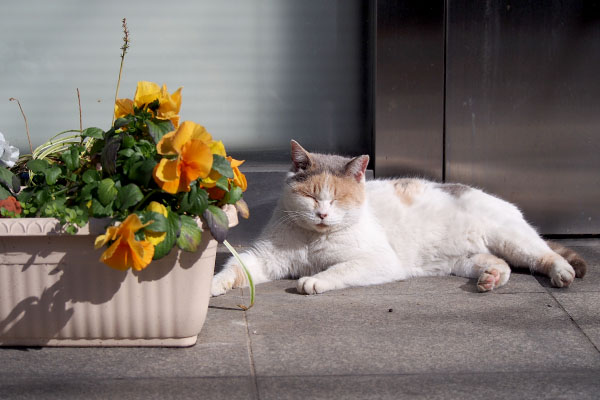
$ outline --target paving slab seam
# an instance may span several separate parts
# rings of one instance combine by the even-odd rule
[[[246,330],[247,346],[249,362],[250,372],[253,382],[254,398],[258,400],[260,399],[258,386],[259,387],[257,378],[253,353],[252,344],[249,325],[246,311],[244,311],[244,321],[246,326]]]
[[[554,295],[554,292],[550,290],[546,289],[547,292],[558,305],[559,305],[560,309],[566,313],[574,326],[581,332],[591,345],[595,348],[598,353],[600,353],[600,349],[598,347],[594,342],[579,325],[568,311]]]
[[[276,379],[299,378],[341,378],[364,377],[384,377],[439,376],[475,376],[494,375],[499,373],[520,374],[526,371],[514,370],[506,370],[486,371],[482,372],[474,371],[448,372],[444,371],[436,372],[393,373],[354,374],[308,375],[259,375],[258,379]],[[554,369],[529,371],[529,375],[559,374],[564,373],[600,373],[600,368],[569,368],[565,369]]]

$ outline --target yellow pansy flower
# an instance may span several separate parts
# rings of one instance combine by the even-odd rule
[[[133,104],[134,106],[133,100],[129,99],[118,99],[115,104],[114,110],[114,114],[115,120],[119,118],[121,118],[134,113]]]
[[[162,158],[153,171],[153,177],[158,186],[166,192],[173,194],[184,191],[190,191],[190,183],[199,178],[204,178],[208,176],[212,167],[213,158],[210,145],[213,139],[203,126],[190,121],[184,121],[178,129],[163,136],[157,145],[157,152],[162,155],[177,155],[174,159]]]
[[[147,229],[146,228],[145,233],[146,239],[155,246],[162,242],[166,236],[166,232],[157,232]],[[165,206],[155,201],[151,201],[146,208],[147,211],[157,212],[167,218],[168,212]]]
[[[166,85],[160,86],[156,83],[145,81],[139,81],[136,90],[133,100],[129,99],[118,99],[115,104],[115,119],[120,118],[133,113],[134,106],[139,108],[158,100],[159,106],[155,113],[156,118],[164,120],[170,120],[176,129],[179,125],[180,118],[179,113],[181,105],[181,87],[171,95],[168,91]]]
[[[159,106],[156,112],[156,118],[165,120],[170,119],[176,129],[179,125],[179,112],[181,105],[181,86],[177,91],[170,95],[165,84],[161,87],[156,83],[145,81],[138,82],[136,91],[133,102],[136,107],[140,107],[145,104],[149,104],[158,99],[159,103]]]
[[[151,223],[142,224],[140,220],[136,214],[131,214],[118,226],[109,227],[104,235],[98,236],[95,241],[95,249],[105,246],[110,241],[114,241],[101,255],[100,260],[111,267],[120,270],[125,270],[132,268],[139,271],[145,268],[152,260],[154,253],[154,246],[147,240],[139,241],[135,240],[135,232]]]

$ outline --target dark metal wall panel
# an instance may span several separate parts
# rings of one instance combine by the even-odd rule
[[[377,0],[376,90],[375,173],[377,177],[399,175],[416,175],[442,180],[443,135],[444,45],[444,2],[428,0],[419,1]]]
[[[529,220],[545,234],[600,234],[600,25],[600,2],[583,0],[557,1],[522,0],[518,1],[492,1],[448,0],[447,11],[446,163],[446,180],[476,185],[520,205]]]

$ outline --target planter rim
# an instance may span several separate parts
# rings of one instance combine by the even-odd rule
[[[46,236],[63,235],[67,234],[61,226],[59,221],[54,218],[0,218],[0,236]],[[110,218],[105,218],[99,219],[95,218],[91,218],[87,224],[80,228],[75,235],[96,235],[103,234],[111,220]],[[222,210],[227,214],[230,228],[238,224],[237,211],[233,205],[225,205]]]

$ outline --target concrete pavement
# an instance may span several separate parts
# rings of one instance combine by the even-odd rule
[[[596,399],[600,393],[600,239],[582,239],[563,242],[579,251],[589,262],[588,275],[565,290],[551,288],[547,278],[531,275],[526,271],[514,273],[506,286],[492,293],[477,294],[475,281],[459,277],[425,278],[371,287],[349,289],[312,296],[297,295],[294,281],[279,281],[258,286],[256,305],[248,311],[241,311],[236,305],[248,301],[247,291],[237,290],[212,300],[206,323],[196,346],[185,349],[161,348],[76,348],[0,349],[0,399],[33,399],[104,398],[143,399],[301,399],[388,399],[411,398],[436,399],[491,399],[532,398]]]

